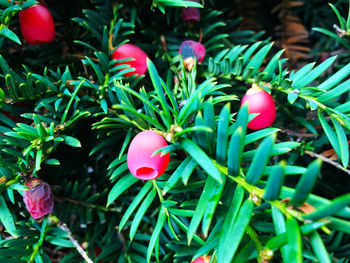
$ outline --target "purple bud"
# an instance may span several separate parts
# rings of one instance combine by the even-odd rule
[[[189,21],[196,22],[200,21],[200,13],[199,8],[193,7],[190,7],[186,8],[182,8],[182,19],[185,21]],[[190,1],[200,3],[200,0],[188,0]]]
[[[51,213],[54,205],[54,198],[49,185],[38,178],[30,179],[26,184],[28,190],[23,192],[23,199],[27,209],[31,215],[35,219],[40,218],[46,215]]]
[[[206,53],[205,48],[201,43],[190,40],[183,41],[180,47],[179,52],[183,59],[187,59],[186,58],[195,56],[198,62],[202,62],[204,59]]]

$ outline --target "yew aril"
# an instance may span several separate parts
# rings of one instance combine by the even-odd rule
[[[130,173],[141,180],[152,180],[157,178],[161,176],[165,171],[169,163],[170,157],[169,153],[162,155],[160,153],[153,155],[154,152],[159,149],[168,145],[164,138],[159,134],[151,130],[147,130],[140,133],[135,136],[130,145],[128,150],[127,157],[127,163]]]
[[[23,199],[27,209],[31,215],[34,219],[38,219],[46,215],[51,213],[54,206],[54,198],[49,185],[41,180],[37,178],[33,178],[25,184],[28,188],[28,190],[24,191],[23,195]]]
[[[272,96],[264,90],[256,85],[252,85],[254,86],[248,90],[246,94],[242,99],[241,104],[242,106],[246,102],[248,103],[249,113],[256,113],[260,114],[248,123],[247,127],[251,129],[262,129],[271,126],[275,119],[276,115],[276,111],[274,102]]]
[[[212,257],[209,256],[202,256],[198,258],[193,261],[192,263],[208,263],[210,262],[210,258]]]
[[[199,8],[193,7],[189,7],[185,8],[186,7],[182,8],[182,19],[185,21],[193,22],[197,22],[200,21],[200,12]],[[200,3],[200,0],[191,0],[189,1]]]
[[[143,75],[146,73],[147,69],[147,60],[148,56],[147,55],[143,50],[136,46],[132,44],[127,43],[122,45],[115,50],[112,55],[112,58],[116,60],[128,59],[129,58],[133,60],[125,62],[119,63],[118,62],[115,66],[123,65],[127,65],[126,69],[127,68],[134,68],[134,71],[130,72],[124,74],[124,76],[129,77],[135,74],[138,76]],[[120,71],[125,69],[125,68],[118,70]]]
[[[53,19],[51,14],[47,7],[40,4],[35,5],[30,7],[20,12],[19,15],[20,25],[23,37],[29,44],[34,45],[39,45],[49,43],[53,41],[55,37],[55,28]]]

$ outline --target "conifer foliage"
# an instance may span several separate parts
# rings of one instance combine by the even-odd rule
[[[29,1],[0,0],[0,263],[43,262],[204,262],[230,263],[253,262],[350,262],[350,181],[348,136],[350,128],[350,65],[332,55],[318,63],[309,53],[300,64],[293,58],[293,69],[288,68],[287,57],[265,33],[239,29],[241,19],[232,13],[233,1],[156,0],[150,1],[96,0],[84,1]],[[342,46],[349,52],[350,13],[342,13],[344,3],[334,3],[329,6],[325,0],[323,9],[334,12],[335,34],[329,28],[315,27],[316,37],[325,41],[333,37],[334,50]],[[283,1],[293,6],[304,6],[297,1]]]

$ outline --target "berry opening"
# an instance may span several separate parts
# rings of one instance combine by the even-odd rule
[[[141,167],[136,170],[136,175],[139,179],[146,180],[151,180],[157,177],[158,173],[156,169],[149,167]]]

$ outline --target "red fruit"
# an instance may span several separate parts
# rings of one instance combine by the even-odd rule
[[[182,19],[185,21],[189,21],[196,22],[200,21],[200,13],[199,8],[193,7],[190,7],[186,8],[182,8]],[[191,0],[189,1],[200,3],[200,0]]]
[[[23,199],[27,209],[31,215],[35,219],[40,218],[46,215],[51,213],[54,205],[54,198],[49,185],[38,178],[35,178],[30,180],[25,184],[28,188],[28,190],[24,191],[23,195]]]
[[[253,87],[248,90],[246,94],[242,99],[241,104],[242,106],[246,102],[248,102],[249,109],[249,113],[258,113],[260,114],[248,123],[248,128],[253,129],[262,129],[270,126],[274,121],[276,116],[276,112],[275,105],[273,99],[271,95],[261,88],[254,84],[253,83]]]
[[[46,7],[39,4],[30,7],[24,10],[19,13],[19,17],[21,30],[24,38],[29,44],[34,45],[39,45],[49,43],[53,41],[55,37],[55,28],[53,19],[51,14]]]
[[[148,130],[149,131],[144,131],[136,135],[130,144],[127,156],[127,164],[130,172],[136,177],[143,180],[152,180],[157,178],[161,176],[165,171],[169,163],[170,157],[169,153],[162,155],[159,153],[153,156],[152,155],[155,151],[159,149],[168,145],[162,136],[154,131]]]
[[[147,69],[147,60],[146,60],[148,57],[146,53],[142,50],[136,46],[132,44],[126,43],[117,48],[112,55],[112,59],[119,60],[131,58],[134,60],[126,62],[116,64],[116,66],[123,65],[128,65],[127,69],[131,67],[135,69],[134,71],[127,73],[124,74],[124,76],[129,77],[136,73],[137,76],[143,75],[146,73]],[[126,69],[124,68],[120,70],[119,71]]]
[[[210,262],[210,258],[212,257],[209,256],[202,256],[198,258],[193,261],[192,263],[208,263]]]

